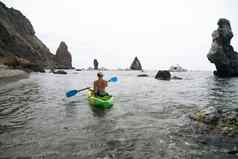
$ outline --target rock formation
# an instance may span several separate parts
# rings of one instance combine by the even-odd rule
[[[68,48],[65,42],[61,42],[56,52],[56,54],[54,59],[56,63],[56,68],[63,69],[72,69],[72,58],[70,52],[69,53]]]
[[[63,70],[57,70],[55,71],[52,67],[50,70],[51,73],[56,74],[67,74],[67,72]]]
[[[94,70],[98,70],[99,63],[98,63],[97,59],[94,59],[93,62],[94,66]]]
[[[65,53],[63,51],[59,51],[59,55],[53,55],[45,45],[39,40],[35,34],[34,28],[28,19],[19,11],[12,8],[6,7],[0,0],[0,58],[6,57],[8,58],[17,59],[21,61],[28,61],[29,63],[19,62],[12,64],[17,66],[19,68],[23,67],[29,70],[43,72],[43,69],[46,68],[58,67],[59,66],[65,68],[72,68],[71,59],[71,55],[66,53],[66,55],[61,55],[61,52]],[[62,48],[65,48],[63,45]],[[65,51],[66,49],[67,52],[67,45]],[[22,66],[20,65],[25,64]],[[63,49],[58,49],[61,50]]]
[[[190,114],[189,117],[194,121],[192,124],[192,126],[196,129],[192,129],[196,131],[202,131],[198,133],[203,133],[210,134],[213,136],[218,135],[216,134],[221,134],[225,136],[232,136],[233,138],[238,137],[238,112],[234,110],[230,111],[226,111],[224,112],[214,107],[208,107],[194,113]],[[237,142],[238,144],[238,139]]]
[[[149,77],[149,75],[147,74],[141,74],[137,75],[137,77]]]
[[[38,72],[45,72],[44,68],[43,67],[43,66],[36,64],[33,63],[25,59],[14,56],[8,56],[10,57],[5,57],[1,58],[0,63],[5,65],[9,67],[10,68],[15,69],[19,69],[23,70],[27,72],[33,72],[31,71]]]
[[[231,40],[233,37],[233,35],[231,27],[229,20],[225,19],[219,19],[218,24],[218,29],[213,32],[212,34],[212,38],[213,40],[211,48],[208,54],[207,53],[207,57],[211,63],[214,63],[216,67],[216,71],[214,71],[214,74],[220,77],[229,77],[238,76],[238,54],[233,48],[230,44]]]
[[[171,66],[169,70],[171,72],[186,72],[187,70],[183,68],[179,65],[178,64],[174,66]]]
[[[140,62],[138,58],[136,56],[132,63],[130,67],[131,70],[142,70],[142,67]]]
[[[170,80],[171,79],[171,75],[169,71],[165,70],[159,70],[155,77],[155,79],[162,80]]]
[[[182,80],[183,78],[176,76],[172,76],[172,78],[170,79],[177,80]]]
[[[27,60],[31,62],[36,65],[42,65],[40,66],[46,67],[52,64],[53,64],[53,57],[54,55],[50,53],[49,49],[36,37],[33,27],[30,22],[22,13],[15,9],[6,7],[1,1],[0,4],[0,57],[7,57],[11,56],[12,57],[19,57]]]

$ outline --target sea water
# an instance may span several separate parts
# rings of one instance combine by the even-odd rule
[[[231,156],[227,154],[225,149],[218,146],[201,144],[194,140],[195,134],[190,126],[190,122],[188,115],[206,107],[212,106],[225,111],[238,108],[238,78],[220,79],[213,76],[212,72],[200,71],[192,71],[173,74],[183,78],[183,80],[175,80],[165,81],[153,79],[157,71],[150,71],[144,72],[150,77],[136,77],[141,72],[133,71],[104,71],[104,78],[109,79],[113,76],[117,76],[119,80],[117,83],[110,83],[107,91],[114,96],[114,106],[109,110],[104,111],[92,109],[87,102],[86,92],[80,92],[76,96],[69,98],[65,98],[65,92],[71,89],[80,89],[91,86],[96,77],[96,71],[68,71],[68,75],[58,75],[47,73],[32,73],[29,78],[15,82],[5,83],[0,85],[0,158],[58,158],[107,159],[144,159],[148,158],[157,159],[211,158],[211,156],[218,159],[231,158],[237,158],[237,156]]]

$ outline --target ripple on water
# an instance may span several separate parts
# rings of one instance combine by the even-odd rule
[[[156,72],[149,72],[150,77],[146,78],[136,78],[138,72],[129,71],[127,72],[105,72],[106,80],[116,73],[120,80],[117,84],[111,84],[109,90],[115,97],[115,103],[113,108],[108,111],[100,111],[92,109],[88,105],[84,91],[71,98],[65,98],[65,92],[71,89],[84,87],[90,85],[95,78],[96,72],[84,71],[74,74],[70,72],[67,76],[57,76],[50,74],[33,74],[30,78],[14,83],[0,86],[0,156],[11,158],[71,158],[96,159],[115,158],[141,159],[150,158],[154,159],[159,158],[164,159],[197,158],[217,158],[219,159],[235,157],[229,156],[221,149],[207,145],[201,145],[194,141],[194,134],[187,122],[186,115],[202,107],[212,105],[218,107],[228,107],[227,102],[232,107],[237,107],[238,83],[236,79],[231,79],[227,81],[215,79],[210,72],[190,72],[178,74],[178,76],[184,76],[184,80],[178,81],[160,81],[152,78]]]

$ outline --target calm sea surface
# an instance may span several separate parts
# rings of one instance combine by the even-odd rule
[[[47,73],[43,74],[33,74],[27,79],[5,84],[1,83],[0,88],[0,158],[37,158],[62,159],[66,158],[99,159],[191,159],[199,158],[210,159],[211,157],[219,159],[232,158],[237,158],[237,156],[229,156],[224,148],[217,146],[209,145],[205,145],[198,143],[193,139],[195,135],[190,127],[188,115],[204,107],[211,106],[217,107],[225,111],[238,108],[238,78],[222,79],[218,79],[213,76],[212,72],[193,72],[175,73],[184,80],[159,81],[153,78],[156,73],[152,71],[146,72],[151,77],[136,77],[141,72],[127,71],[109,71],[105,72],[105,78],[108,79],[115,75],[119,78],[119,83],[111,84],[108,90],[114,97],[114,105],[112,109],[105,111],[93,110],[88,104],[86,97],[86,92],[81,92],[76,96],[69,98],[65,98],[65,92],[71,89],[88,87],[96,77],[96,72],[92,71],[85,71],[79,72],[69,71],[69,75],[55,75]]]

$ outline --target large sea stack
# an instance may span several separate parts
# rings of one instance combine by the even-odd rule
[[[213,32],[212,34],[212,38],[213,40],[211,48],[208,54],[207,53],[207,57],[211,63],[214,63],[216,67],[216,71],[214,71],[214,74],[219,77],[233,77],[238,76],[238,54],[233,48],[230,43],[232,38],[233,38],[233,35],[231,27],[229,20],[225,19],[219,19],[218,24],[218,29]]]
[[[60,69],[72,69],[72,58],[70,52],[69,53],[68,48],[65,42],[61,42],[56,52],[55,58],[54,58],[56,63],[56,67]]]
[[[48,67],[48,66],[53,64],[53,57],[54,55],[50,53],[49,49],[36,37],[34,29],[32,25],[28,19],[19,11],[12,8],[9,8],[5,6],[6,5],[1,2],[0,3],[0,57],[15,57],[25,59],[29,61],[35,65],[38,65],[42,67]]]
[[[140,62],[138,58],[136,57],[135,57],[130,67],[131,70],[142,70],[142,67]]]
[[[98,63],[97,59],[95,59],[93,60],[94,70],[98,70],[99,63]]]

